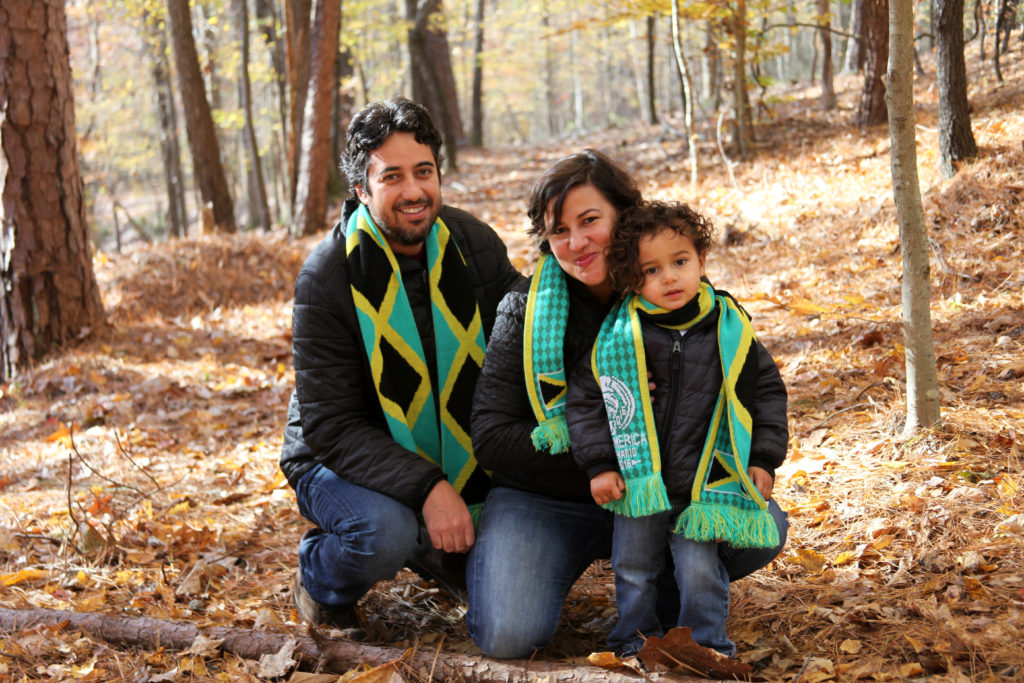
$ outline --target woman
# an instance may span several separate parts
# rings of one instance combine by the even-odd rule
[[[492,473],[493,487],[485,502],[476,542],[469,555],[467,570],[469,634],[486,655],[504,658],[526,657],[554,639],[565,597],[576,580],[595,559],[610,558],[613,514],[594,504],[587,475],[574,463],[564,425],[565,376],[590,351],[602,322],[616,299],[604,255],[619,213],[642,202],[641,192],[630,175],[605,155],[591,149],[557,160],[532,186],[529,202],[530,233],[542,254],[529,286],[511,291],[500,304],[475,394],[472,422],[473,449],[479,464]],[[678,595],[669,565],[659,581],[659,618],[669,629],[678,617]],[[764,552],[743,551],[725,562],[732,580],[768,564],[781,547]],[[785,539],[785,513],[779,511],[780,538]]]

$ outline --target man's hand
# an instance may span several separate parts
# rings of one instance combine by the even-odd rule
[[[472,518],[467,506],[459,494],[447,480],[441,479],[427,496],[422,509],[423,518],[433,547],[451,553],[465,553],[473,546],[475,538]]]
[[[771,499],[774,483],[774,478],[765,469],[755,466],[750,466],[748,469],[748,476],[766,502]]]
[[[624,496],[625,486],[621,473],[611,470],[600,473],[591,479],[591,492],[595,502],[601,505],[611,501],[620,499]]]

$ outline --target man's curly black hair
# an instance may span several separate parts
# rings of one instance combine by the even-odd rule
[[[701,256],[707,253],[714,244],[716,230],[709,220],[686,204],[681,202],[648,201],[622,212],[618,219],[606,257],[610,276],[615,287],[621,292],[636,291],[642,286],[644,278],[639,266],[639,244],[642,238],[656,235],[664,229],[669,229],[690,239]]]

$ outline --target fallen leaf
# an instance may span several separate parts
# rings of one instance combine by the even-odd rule
[[[269,679],[282,677],[288,673],[297,663],[295,659],[291,656],[297,647],[298,641],[292,637],[287,639],[276,653],[262,655],[259,660],[259,667],[257,675],[261,678]]]
[[[753,669],[750,665],[722,654],[712,649],[701,646],[694,641],[689,627],[676,627],[669,630],[664,637],[653,636],[647,639],[637,656],[650,671],[658,667],[670,669],[680,668],[691,673],[696,672],[706,676],[742,677],[750,673]]]

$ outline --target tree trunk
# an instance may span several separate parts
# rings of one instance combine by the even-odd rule
[[[341,36],[344,30],[344,13],[342,10],[339,21],[339,48],[335,56],[334,92],[333,105],[329,170],[328,199],[335,190],[338,196],[347,195],[349,190],[347,180],[341,172],[339,164],[346,144],[347,129],[352,117],[354,98],[353,80],[354,76],[354,57],[347,46],[342,45]]]
[[[108,642],[130,648],[187,650],[200,634],[208,639],[221,641],[220,649],[245,659],[257,660],[264,655],[272,655],[285,651],[303,670],[310,671],[317,667],[324,673],[343,674],[362,665],[378,666],[393,662],[401,662],[403,673],[411,672],[410,679],[442,681],[461,680],[479,683],[524,683],[528,681],[547,680],[562,683],[586,682],[601,683],[635,683],[640,679],[634,674],[614,671],[591,666],[527,660],[497,660],[478,655],[469,655],[423,648],[411,652],[407,649],[382,647],[328,638],[315,631],[313,637],[295,636],[284,633],[217,627],[197,628],[193,624],[110,614],[39,609],[17,610],[0,608],[0,630],[16,633],[44,625],[64,624],[71,629],[84,631]],[[676,674],[651,673],[646,677],[652,681],[680,680]]]
[[[443,135],[445,154],[445,173],[457,173],[457,146],[463,137],[461,122],[458,111],[458,100],[446,32],[434,26],[435,15],[443,15],[442,0],[406,0],[406,15],[411,25],[408,34],[408,43],[413,99],[426,106]]]
[[[483,55],[485,31],[485,0],[476,0],[476,12],[474,34],[474,45],[472,79],[470,146],[477,147],[483,147],[483,129],[484,113],[482,100],[483,96]]]
[[[936,4],[937,60],[937,73],[939,89],[939,133],[940,167],[944,177],[952,177],[956,171],[953,162],[976,157],[978,150],[971,126],[970,111],[967,95],[967,82],[964,52],[963,21],[964,0],[938,0]]]
[[[735,117],[733,132],[733,143],[740,159],[750,158],[754,141],[752,114],[746,87],[746,62],[745,58],[746,40],[746,9],[745,0],[738,0],[734,5],[731,26],[735,42],[734,49],[733,74],[734,96],[733,100]]]
[[[887,114],[885,98],[886,86],[884,78],[887,66],[889,43],[888,0],[862,0],[865,60],[865,77],[856,117],[857,125],[864,127],[882,124],[887,120]]]
[[[335,58],[338,48],[340,13],[340,0],[316,0],[310,51],[310,73],[306,103],[296,199],[297,210],[296,227],[299,235],[313,235],[325,227],[327,211],[327,186],[329,171],[335,64]]]
[[[907,418],[903,434],[909,436],[940,421],[938,382],[932,338],[930,312],[930,280],[927,231],[918,178],[913,93],[913,0],[891,0],[889,15],[890,32],[889,43],[891,54],[887,73],[888,89],[886,96],[891,146],[891,171],[894,197],[899,221],[902,259],[902,301],[907,391]]]
[[[290,106],[287,145],[289,203],[293,217],[299,210],[296,199],[306,98],[309,85],[310,53],[310,17],[312,0],[285,0],[286,46],[287,80]]]
[[[102,301],[94,275],[75,133],[73,92],[63,0],[26,0],[14,11],[6,1],[0,8],[0,241],[0,383],[15,376],[17,369],[89,332],[104,321]]]
[[[252,114],[251,91],[249,72],[249,58],[248,15],[247,0],[233,0],[240,48],[239,85],[240,103],[244,120],[243,134],[247,153],[247,164],[246,175],[252,188],[252,200],[255,205],[250,207],[250,215],[255,216],[265,232],[272,228],[262,167]]]
[[[160,140],[168,203],[168,222],[169,234],[176,238],[187,234],[187,216],[184,192],[184,176],[182,171],[177,118],[167,56],[166,29],[157,17],[144,13],[143,20],[146,29],[145,52],[149,55],[157,102],[158,115],[161,131]]]
[[[651,125],[659,123],[659,118],[657,113],[656,104],[655,54],[656,44],[655,40],[656,28],[655,16],[651,15],[646,18],[646,45],[647,49],[646,86],[646,94],[648,105],[648,120]]]
[[[1001,53],[1006,51],[1009,45],[1010,31],[1012,28],[1012,13],[1015,11],[1016,3],[1013,3],[1013,9],[1008,8],[1010,4],[1009,0],[997,0],[996,18],[993,57],[994,72],[999,83],[1004,81],[1001,71],[1000,62]],[[1001,35],[1005,32],[1005,36]]]
[[[822,45],[822,94],[821,105],[824,110],[829,111],[835,109],[837,105],[836,95],[834,90],[833,75],[831,27],[829,0],[817,0],[818,13],[822,16],[820,34]]]
[[[858,73],[864,68],[866,55],[864,47],[865,41],[863,16],[864,16],[863,8],[864,0],[851,0],[851,10],[849,32],[853,37],[848,41],[844,70],[848,73]]]
[[[721,54],[715,34],[715,26],[710,20],[705,22],[705,43],[703,51],[704,59],[703,99],[710,104],[712,110],[718,110],[721,105],[721,83],[722,79]]]
[[[671,0],[672,20],[672,32],[673,46],[678,72],[683,84],[684,121],[687,138],[691,172],[690,177],[690,185],[691,193],[695,193],[698,176],[697,140],[694,128],[694,109],[693,80],[684,56],[679,24],[679,0]]]
[[[220,146],[212,119],[210,105],[207,99],[192,32],[192,25],[188,0],[167,0],[168,14],[186,121],[186,128],[193,161],[193,170],[203,203],[212,207],[215,230],[223,232],[236,232],[232,200],[220,156]]]
[[[283,36],[276,7],[276,0],[255,0],[255,9],[258,25],[269,54],[277,93],[279,122],[272,128],[277,128],[281,131],[289,131],[287,84],[287,70]],[[270,177],[274,179],[272,185],[275,189],[273,195],[275,203],[275,213],[278,220],[283,219],[280,205],[278,187],[283,183],[286,187],[291,178],[288,172],[287,152],[280,154],[281,145],[276,144],[272,144],[274,163],[270,164]],[[291,197],[290,190],[286,189],[285,196]],[[288,180],[282,181],[283,175]],[[276,140],[276,132],[272,134]]]

